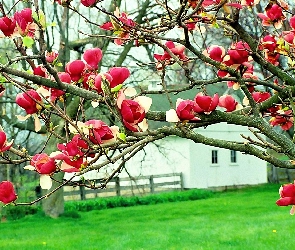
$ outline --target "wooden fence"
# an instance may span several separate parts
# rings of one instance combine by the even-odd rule
[[[91,198],[101,197],[124,196],[138,195],[142,195],[150,193],[155,193],[176,190],[183,190],[183,178],[182,173],[172,173],[170,174],[153,175],[145,176],[140,176],[135,178],[131,178],[127,177],[125,178],[115,177],[110,181],[105,189],[90,189],[83,186],[71,187],[73,186],[64,186],[64,196],[65,200],[83,200]],[[99,184],[101,180],[91,180],[92,182],[96,182],[96,184]]]

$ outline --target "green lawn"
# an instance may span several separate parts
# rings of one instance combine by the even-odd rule
[[[29,216],[20,220],[0,224],[0,249],[19,249],[23,250],[48,249],[76,249],[80,250],[87,249],[113,249],[117,250],[124,249],[191,249],[226,250],[233,249],[250,250],[272,249],[276,250],[293,249],[295,244],[294,230],[295,222],[295,217],[289,215],[290,207],[276,207],[275,202],[278,197],[278,185],[273,185],[222,193],[205,200],[179,202],[123,208],[118,208],[81,213],[81,218],[76,219],[63,217],[56,219],[45,218],[39,215]]]

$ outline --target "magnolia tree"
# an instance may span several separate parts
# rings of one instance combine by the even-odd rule
[[[7,138],[4,126],[0,132],[1,164],[27,162],[25,169],[37,172],[40,176],[40,186],[49,192],[37,199],[26,203],[19,203],[13,183],[4,180],[0,184],[0,201],[17,205],[32,204],[52,195],[65,185],[73,184],[73,178],[93,170],[100,171],[106,166],[115,165],[98,186],[86,180],[77,184],[93,188],[105,188],[108,182],[123,169],[125,163],[148,144],[171,135],[175,135],[195,142],[238,151],[252,155],[281,168],[295,169],[295,158],[294,137],[285,135],[294,133],[294,111],[295,81],[294,77],[295,15],[292,4],[282,0],[272,1],[246,0],[237,1],[207,0],[190,0],[174,1],[154,0],[137,3],[137,12],[127,13],[126,7],[120,8],[121,0],[113,4],[111,12],[106,7],[106,1],[88,0],[75,1],[67,0],[56,0],[51,6],[56,9],[65,8],[68,14],[79,16],[98,34],[82,32],[80,27],[70,26],[87,39],[101,39],[121,48],[121,53],[128,53],[131,47],[157,48],[157,52],[140,64],[138,55],[132,55],[136,63],[128,62],[133,66],[151,68],[159,74],[160,90],[147,90],[128,80],[132,77],[130,66],[121,66],[122,61],[101,66],[104,48],[90,47],[83,51],[81,58],[63,63],[58,52],[48,48],[49,30],[54,30],[54,26],[48,22],[37,1],[32,1],[25,9],[18,1],[9,9],[1,7],[0,29],[3,39],[11,40],[19,54],[13,58],[7,58],[7,63],[0,64],[2,84],[0,96],[5,93],[6,84],[12,84],[19,92],[15,97],[15,103],[24,110],[14,118],[25,123],[34,119],[35,131],[45,131],[48,138],[37,154],[29,155],[28,150],[20,148]],[[253,137],[244,137],[244,142],[207,138],[193,129],[223,122],[250,128]],[[280,190],[280,198],[276,203],[280,206],[295,205],[295,184],[286,184]],[[170,109],[163,111],[151,111],[153,94],[161,94],[170,104]],[[165,75],[176,64],[185,83],[171,87]],[[208,89],[215,84],[224,84],[233,95],[208,95]],[[178,98],[175,104],[170,97],[188,90],[195,96],[192,100]],[[113,118],[108,120],[91,116],[101,109]],[[72,178],[66,180],[55,178],[61,172],[74,173]],[[97,22],[92,19],[97,14],[105,17],[105,22]],[[157,129],[150,129],[148,123],[155,120],[159,124]],[[72,113],[68,106],[77,102],[77,112]],[[209,70],[208,76],[204,78],[198,68]],[[212,39],[219,36],[225,37],[226,43]],[[244,21],[251,16],[252,28]],[[235,93],[244,96],[242,101],[237,99]],[[289,161],[277,156],[286,155]],[[144,8],[146,17],[141,13]]]

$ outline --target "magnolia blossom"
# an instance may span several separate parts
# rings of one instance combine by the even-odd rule
[[[292,127],[293,127],[294,119],[292,114],[292,110],[288,110],[278,109],[273,115],[272,113],[272,117],[269,121],[272,126],[280,126],[282,129],[283,130],[287,131],[288,130]]]
[[[135,100],[125,99],[125,95],[123,91],[120,91],[118,95],[117,102],[118,107],[120,111],[122,117],[122,121],[126,128],[132,131],[136,132],[141,130],[143,131],[147,129],[147,124],[145,120],[145,115],[148,111],[152,103],[152,99],[148,97],[144,96],[139,96],[134,99]]]
[[[270,98],[271,96],[272,95],[268,92],[252,92],[251,94],[255,102],[259,103],[264,101]]]
[[[14,33],[16,26],[16,22],[14,18],[10,18],[6,16],[1,18],[0,19],[0,29],[3,33],[4,35],[9,37],[10,36]]]
[[[279,191],[280,197],[280,199],[276,201],[276,204],[279,206],[285,206],[292,205],[292,207],[290,211],[290,214],[293,215],[295,211],[295,184],[294,184],[290,183],[292,184],[287,184],[280,187]]]
[[[198,113],[203,113],[208,114],[215,110],[219,102],[219,98],[218,94],[215,94],[213,97],[205,95],[202,93],[198,93],[195,97],[195,101],[198,106],[199,106]]]
[[[241,5],[244,6],[252,7],[256,5],[261,1],[259,0],[241,0]]]
[[[0,201],[4,203],[4,204],[8,204],[16,200],[17,198],[17,194],[15,192],[13,185],[10,181],[2,181],[0,184]]]
[[[90,120],[86,122],[85,123],[85,127],[86,125],[89,129],[89,140],[95,144],[101,144],[105,142],[109,141],[115,137],[113,133],[113,132],[109,126],[100,120]]]
[[[135,26],[136,24],[132,19],[128,18],[128,16],[127,14],[123,12],[120,14],[118,7],[114,13],[114,14],[120,22],[119,24],[116,19],[109,22],[107,22],[101,25],[100,28],[106,30],[110,30],[114,32],[118,38],[117,37],[114,41],[115,44],[120,45],[124,44],[129,38],[130,36],[129,32],[130,28]]]
[[[257,13],[258,17],[262,19],[262,25],[266,26],[275,25],[273,26],[277,29],[280,29],[282,25],[282,21],[286,18],[285,17],[283,14],[282,9],[279,5],[270,3],[266,8],[265,14],[261,13]]]
[[[15,13],[14,16],[15,19],[17,24],[18,30],[19,33],[23,36],[29,36],[33,37],[36,29],[36,26],[33,21],[32,14],[32,9],[28,8],[26,8],[22,10]]]
[[[261,47],[269,52],[274,52],[277,47],[277,42],[274,36],[272,35],[267,35],[263,37],[261,41]]]
[[[98,1],[99,0],[81,0],[81,4],[87,7],[91,7],[95,5]]]
[[[45,174],[49,175],[55,172],[56,170],[56,164],[54,159],[50,157],[45,153],[40,153],[42,154],[38,154],[34,155],[30,162],[31,166],[33,166],[38,173],[41,174]]]
[[[61,166],[60,167],[62,171],[67,172],[79,172],[81,167],[85,164],[84,162],[85,152],[88,148],[88,144],[83,140],[79,134],[76,134],[72,139],[72,140],[65,144],[58,144],[57,147],[61,152],[57,152],[51,157],[57,160],[61,160],[62,162]]]
[[[99,92],[97,93],[101,93],[103,92],[102,88],[102,80],[104,80],[109,84],[111,89],[119,85],[124,83],[126,79],[130,76],[130,72],[128,68],[124,67],[113,67],[108,70],[108,72],[102,74],[98,74],[95,78],[94,82],[95,90]]]
[[[203,112],[202,111],[199,106],[195,102],[191,100],[187,100],[177,99],[176,107],[176,111],[177,115],[180,120],[199,120],[199,118],[196,118],[195,114],[201,112]]]
[[[44,77],[46,78],[47,76],[46,69],[41,65],[36,67],[33,69],[33,74],[39,76]]]
[[[49,52],[47,51],[45,56],[46,60],[48,63],[52,63],[56,60],[58,56],[58,52],[52,51],[53,52]]]
[[[239,41],[239,42],[232,44],[231,48],[227,51],[227,57],[226,55],[223,59],[223,61],[227,66],[238,65],[242,64],[249,61],[249,54],[250,48],[248,44],[242,41]]]
[[[215,45],[213,45],[209,47],[208,46],[207,50],[204,51],[203,54],[209,57],[213,60],[220,62],[222,62],[223,58],[225,55],[225,49],[221,46]]]
[[[175,45],[174,42],[170,41],[166,41],[165,45],[171,52],[173,54],[181,60],[183,61],[187,61],[188,59],[188,57],[184,54],[185,46],[183,45]],[[164,54],[154,54],[154,58],[158,61],[160,61],[157,64],[157,69],[162,69],[163,65],[167,65],[174,64],[175,61],[174,60],[169,53],[168,53],[165,49]]]
[[[71,76],[71,80],[75,82],[77,82],[81,78],[86,65],[85,64],[82,60],[75,60],[66,64],[66,72]]]
[[[235,110],[236,110],[237,106],[238,106],[238,102],[230,95],[224,95],[220,97],[219,100],[218,106],[222,107],[226,109],[226,112],[231,112]]]
[[[32,114],[37,113],[41,108],[40,106],[36,101],[42,102],[40,101],[42,100],[40,96],[35,90],[32,89],[26,92],[17,94],[16,98],[16,102],[21,108],[25,109],[26,113],[28,114]]]
[[[10,149],[13,143],[13,139],[12,141],[8,143],[7,141],[7,137],[5,132],[3,131],[0,131],[0,152],[4,152]],[[2,130],[2,128],[0,129]]]
[[[90,48],[92,49],[88,49],[84,52],[83,57],[84,61],[90,66],[92,70],[97,70],[98,68],[98,63],[101,61],[102,57],[102,52],[100,48]]]
[[[66,93],[62,90],[53,88],[47,88],[50,92],[50,97],[51,101],[55,101],[58,98],[65,94]],[[69,84],[71,83],[71,79],[70,75],[66,72],[58,72],[58,76],[61,82]]]

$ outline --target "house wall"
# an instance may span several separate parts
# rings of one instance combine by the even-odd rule
[[[189,188],[205,188],[236,185],[247,185],[258,184],[267,182],[267,166],[265,162],[253,156],[241,153],[236,151],[237,163],[231,163],[230,150],[226,149],[213,147],[205,145],[190,142],[191,154],[190,160],[191,164],[191,170]],[[252,133],[248,130],[241,126],[238,126],[226,124],[217,124],[209,127],[196,130],[196,132],[208,137],[241,142],[246,141],[240,136],[242,135],[253,137]],[[217,150],[218,154],[218,164],[212,164],[211,158],[212,150]]]

